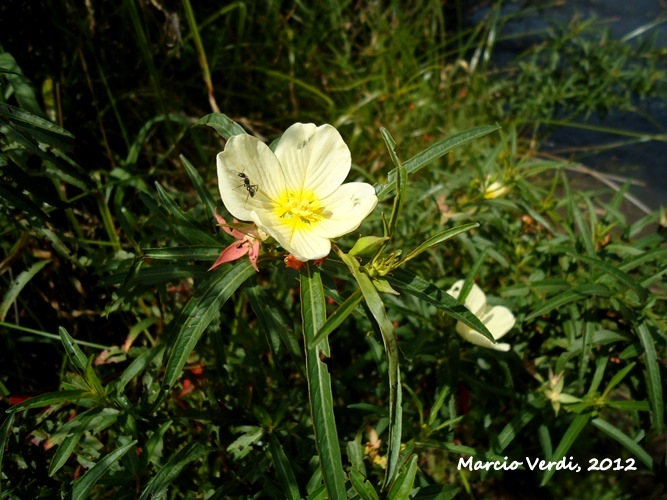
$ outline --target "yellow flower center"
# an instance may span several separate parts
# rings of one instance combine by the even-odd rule
[[[324,218],[324,210],[319,200],[311,190],[303,190],[299,192],[285,191],[280,194],[274,209],[277,216],[294,229],[312,229],[316,223]]]

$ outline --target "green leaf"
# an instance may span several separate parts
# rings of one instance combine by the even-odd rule
[[[330,315],[314,337],[310,341],[308,347],[311,348],[317,345],[329,336],[350,314],[352,314],[361,301],[362,297],[362,293],[359,289],[354,292]]]
[[[650,469],[653,470],[654,462],[650,455],[630,437],[619,429],[608,422],[600,418],[596,418],[591,421],[593,425],[618,442],[628,450],[632,454],[636,457]]]
[[[276,472],[283,489],[283,493],[288,500],[299,500],[301,496],[297,482],[289,460],[286,455],[275,434],[272,434],[269,442],[269,449]]]
[[[158,194],[159,199],[164,206],[181,224],[188,232],[188,236],[193,240],[203,243],[208,243],[214,245],[218,243],[216,238],[209,230],[183,211],[160,184],[157,181],[155,184]]]
[[[328,495],[332,499],[346,499],[345,476],[343,471],[341,455],[333,410],[333,402],[330,376],[326,365],[321,358],[330,355],[328,343],[326,339],[312,348],[305,347],[308,386],[311,410],[317,448],[320,459],[320,466]],[[326,307],[320,272],[308,262],[301,271],[301,303],[304,346],[311,345],[310,340],[326,321]]]
[[[11,412],[0,427],[0,497],[2,494],[2,479],[3,475],[2,473],[3,469],[2,466],[4,455],[4,451],[9,433],[12,428],[14,421],[15,416],[15,412]]]
[[[401,164],[395,151],[396,143],[389,133],[385,128],[381,128],[380,131],[386,144],[388,150],[393,163],[396,167],[398,173],[395,177],[396,182],[395,184],[396,194],[388,227],[388,233],[384,236],[393,237],[405,200],[407,185],[407,179],[408,175],[406,167]]]
[[[260,440],[264,434],[264,428],[257,426],[246,425],[231,429],[235,432],[241,431],[241,435],[230,444],[226,449],[226,450],[232,454],[234,460],[241,460],[253,450],[252,446]]]
[[[356,258],[336,249],[339,256],[352,273],[363,295],[365,303],[378,326],[382,335],[388,363],[389,393],[389,428],[388,451],[388,461],[383,488],[387,488],[393,481],[397,473],[398,462],[401,444],[402,424],[402,415],[400,371],[398,356],[398,346],[393,325],[387,316],[384,304],[378,292],[367,275],[363,273]]]
[[[577,205],[575,200],[575,196],[571,194],[568,180],[564,172],[562,172],[563,184],[565,191],[565,197],[569,203],[568,208],[579,230],[580,238],[583,243],[588,255],[592,257],[596,254],[594,243],[589,227],[584,220],[581,211]]]
[[[355,492],[364,500],[379,500],[379,497],[375,489],[368,479],[365,477],[358,471],[352,468],[349,475],[352,486]]]
[[[59,335],[68,357],[74,366],[78,369],[80,373],[83,373],[86,367],[88,360],[84,354],[64,327],[59,327]]]
[[[72,484],[72,500],[84,500],[88,498],[88,494],[93,486],[101,479],[111,466],[120,460],[138,441],[133,441],[115,450],[100,460],[84,475],[75,480]]]
[[[66,402],[73,402],[85,395],[90,395],[90,391],[80,390],[64,390],[66,391],[61,391],[43,394],[24,401],[8,409],[7,412],[16,412],[41,407],[53,405]]]
[[[438,308],[456,320],[461,321],[493,342],[496,342],[492,335],[480,320],[462,304],[447,293],[433,284],[426,281],[417,276],[402,270],[396,269],[386,277],[391,284],[399,290],[414,296]]]
[[[196,122],[195,122],[194,126],[202,126],[207,125],[213,128],[226,140],[235,135],[246,134],[245,130],[239,125],[222,113],[212,113],[203,117]]]
[[[635,362],[629,364],[616,373],[608,384],[603,393],[602,396],[605,400],[613,388],[621,382],[625,377],[634,367],[636,363]]]
[[[221,307],[242,284],[255,273],[251,263],[247,258],[233,265],[227,266],[213,272],[198,286],[193,295],[181,312],[178,318],[170,329],[175,337],[166,365],[161,397],[156,403],[160,403],[165,394],[176,382],[180,376],[182,369],[201,336],[210,323],[218,314]]]
[[[0,103],[0,121],[11,121],[13,125],[33,136],[41,142],[56,147],[66,149],[71,147],[74,137],[71,133],[64,129],[43,118],[32,113],[16,107],[2,103]]]
[[[611,295],[609,288],[601,284],[590,283],[578,286],[575,288],[564,292],[548,300],[526,317],[525,321],[530,322],[536,318],[564,305],[577,301],[585,299],[592,296],[605,297],[610,297]]]
[[[431,237],[422,243],[416,248],[407,254],[405,258],[397,265],[401,265],[414,258],[426,250],[453,237],[480,226],[475,222],[456,227],[446,230]]]
[[[171,261],[178,260],[191,261],[189,260],[214,262],[221,253],[222,246],[196,246],[152,248],[143,249],[144,258],[149,258],[155,260],[166,260]]]
[[[200,201],[204,204],[208,218],[213,221],[216,210],[216,204],[214,199],[195,167],[182,155],[180,155],[180,159],[185,168],[186,171],[199,195]]]
[[[77,415],[60,428],[58,432],[66,435],[60,443],[49,465],[48,474],[51,478],[67,461],[84,434],[90,427],[91,422],[101,413],[102,408],[93,408]]]
[[[413,454],[410,458],[406,467],[400,475],[398,475],[389,492],[388,497],[394,500],[407,500],[410,496],[410,494],[414,487],[414,483],[417,470],[417,464],[418,456]]]
[[[648,392],[648,398],[651,405],[652,413],[652,419],[655,432],[659,435],[664,432],[664,413],[665,407],[663,398],[662,379],[660,372],[660,366],[654,342],[650,331],[645,322],[638,324],[635,323],[635,328],[645,352],[644,357],[644,361],[646,368],[646,384]]]
[[[23,212],[24,214],[35,217],[44,222],[51,220],[50,216],[43,211],[37,204],[20,190],[16,189],[12,185],[5,182],[4,179],[0,179],[0,198],[13,205],[17,209]]]
[[[520,433],[523,428],[539,413],[537,409],[531,407],[525,408],[508,423],[498,435],[496,439],[497,446],[497,451],[501,453]]]
[[[592,416],[588,413],[581,413],[576,416],[572,422],[564,435],[550,460],[556,462],[563,458],[577,439],[582,430],[583,430]],[[540,484],[540,486],[546,485],[556,471],[555,467],[546,471]]]
[[[487,126],[477,127],[460,133],[448,138],[440,140],[428,148],[405,162],[403,162],[409,175],[414,174],[429,163],[443,156],[453,149],[466,143],[500,129],[496,124],[492,126]],[[391,191],[395,189],[395,179],[397,168],[389,172],[387,184],[376,186],[376,194],[380,200],[384,199]]]
[[[5,318],[10,308],[15,301],[22,290],[36,274],[52,261],[49,259],[36,262],[28,269],[21,272],[14,281],[6,292],[0,305],[0,321],[4,321]]]
[[[4,52],[0,54],[0,68],[3,68],[7,79],[14,91],[14,94],[21,108],[25,109],[36,115],[44,115],[40,107],[33,87],[25,76],[23,76],[22,72],[14,57],[9,52]]]
[[[629,275],[622,271],[609,265],[600,259],[572,253],[567,253],[572,257],[599,269],[606,273],[609,276],[630,288],[637,296],[641,303],[645,302],[648,296],[648,291],[636,283]]]
[[[161,498],[166,493],[167,489],[181,472],[186,465],[207,455],[213,451],[213,447],[205,447],[198,443],[190,443],[183,448],[177,453],[171,456],[167,462],[148,483],[138,500],[146,500],[150,498]]]
[[[280,305],[271,294],[267,293],[266,287],[260,285],[246,286],[244,290],[259,323],[266,334],[273,348],[277,352],[280,346],[280,340],[285,345],[294,359],[300,362],[303,360],[303,355],[295,334],[290,325],[290,321],[286,316]]]

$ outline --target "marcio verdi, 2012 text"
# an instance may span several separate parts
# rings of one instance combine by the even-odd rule
[[[472,456],[465,458],[459,458],[457,470],[466,469],[470,471],[485,470],[512,470],[523,469],[525,463],[530,471],[561,470],[567,470],[576,472],[580,472],[582,469],[578,463],[574,462],[572,457],[564,457],[557,461],[548,461],[538,458],[533,458],[525,457],[525,462],[514,460],[508,463],[508,457],[504,457],[504,461],[490,461],[474,460]],[[626,459],[623,465],[621,459],[615,459],[605,458],[601,460],[593,458],[588,461],[587,471],[632,471],[637,470],[635,466],[635,460],[631,458]]]

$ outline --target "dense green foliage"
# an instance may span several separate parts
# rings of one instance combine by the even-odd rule
[[[463,27],[458,2],[327,2],[325,6],[239,1],[221,7],[213,2],[62,2],[44,9],[28,2],[0,6],[0,16],[16,24],[0,36],[0,388],[0,423],[0,498],[52,498],[60,494],[98,498],[324,498],[337,481],[358,498],[489,496],[590,494],[618,499],[665,490],[665,364],[667,337],[665,216],[658,211],[637,216],[627,200],[630,183],[571,185],[569,160],[540,155],[541,143],[554,126],[613,111],[638,112],[638,98],[665,99],[666,55],[645,39],[612,40],[598,23],[581,20],[553,29],[506,68],[494,67],[491,59],[508,17],[495,8],[480,26]],[[224,213],[216,185],[215,156],[229,136],[242,129],[270,143],[294,121],[334,124],[350,147],[354,164],[350,178],[376,184],[381,204],[359,229],[336,243],[348,252],[359,236],[390,234],[382,262],[406,264],[369,285],[373,261],[365,255],[359,270],[344,253],[334,253],[314,272],[286,270],[281,254],[266,248],[257,275],[247,259],[206,271],[232,239],[217,227],[214,212]],[[459,279],[478,282],[491,303],[510,307],[518,323],[503,340],[513,345],[507,354],[477,347],[455,335],[456,320],[471,318],[442,292]],[[316,447],[311,410],[314,383],[330,384],[343,473]],[[330,354],[325,363],[305,341],[342,305],[347,314],[329,337]],[[522,471],[457,471],[460,456],[483,460],[524,460]],[[525,457],[557,461],[571,456],[583,472],[529,470]],[[586,471],[592,459],[634,460],[637,471]],[[658,129],[654,135],[626,133],[628,140],[665,140]],[[452,238],[445,231],[468,224]],[[400,295],[375,291],[392,286]]]

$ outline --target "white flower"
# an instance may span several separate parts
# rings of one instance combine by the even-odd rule
[[[330,240],[355,230],[375,207],[378,201],[373,187],[368,183],[355,182],[343,184],[351,166],[351,153],[337,130],[333,126],[296,123],[286,130],[275,149],[275,153],[255,137],[246,134],[233,136],[228,140],[224,151],[217,155],[217,169],[220,194],[227,210],[237,219],[252,222],[271,236],[298,260],[304,261],[320,259],[328,255],[331,248]]]
[[[486,297],[483,291],[475,284],[473,284],[464,304],[487,328],[496,341],[503,337],[515,324],[515,319],[510,310],[503,306],[488,306],[486,302]],[[466,340],[476,345],[501,351],[509,351],[510,345],[506,343],[493,343],[481,334],[459,321],[456,326],[456,330],[459,335]],[[459,280],[446,292],[453,297],[457,299],[464,284],[464,280]]]
[[[484,198],[489,199],[493,199],[502,196],[508,192],[509,188],[497,180],[491,182],[491,176],[487,176],[484,188],[483,193]]]

